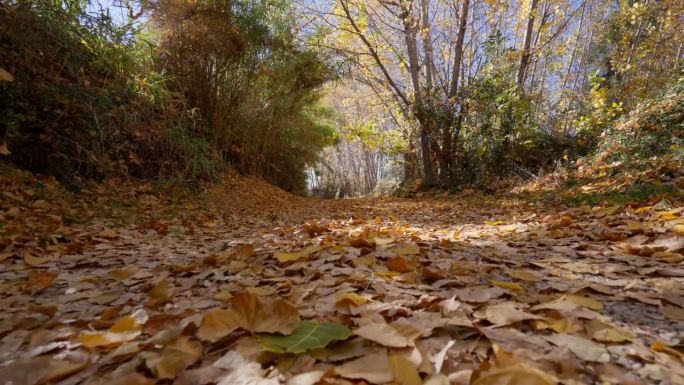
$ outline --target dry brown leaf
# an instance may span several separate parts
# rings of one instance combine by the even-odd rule
[[[22,254],[25,263],[29,266],[35,266],[44,264],[53,260],[49,257],[43,257],[43,258],[35,256],[32,251],[24,251]]]
[[[603,304],[593,299],[586,297],[575,295],[567,294],[562,297],[581,306],[587,307],[592,310],[603,310]]]
[[[382,345],[390,347],[406,347],[412,345],[412,341],[390,325],[385,323],[369,323],[353,331],[355,334]]]
[[[486,366],[474,372],[471,378],[471,385],[556,385],[557,381],[552,377],[540,370],[523,363],[514,364],[500,367],[498,366]]]
[[[391,270],[391,271],[395,271],[401,273],[405,273],[413,271],[419,266],[418,262],[412,258],[408,258],[401,256],[397,256],[389,259],[386,263],[387,268]]]
[[[215,308],[205,313],[200,327],[197,332],[197,336],[201,339],[206,341],[215,342],[231,333],[233,331],[239,326],[235,319],[235,315],[233,311],[219,308]]]
[[[372,383],[382,384],[390,382],[394,379],[392,367],[387,352],[383,350],[382,352],[375,353],[367,355],[345,363],[335,368],[335,371],[342,377],[353,379],[362,379]]]
[[[553,334],[555,335],[541,337],[559,347],[566,347],[582,360],[594,362],[610,362],[610,355],[604,346],[598,344],[588,339],[574,335],[568,334]]]
[[[33,295],[34,294],[51,286],[57,276],[57,273],[46,271],[32,270],[28,275],[27,279],[27,283],[28,287],[31,291]]]
[[[244,292],[235,294],[231,300],[231,311],[233,314],[235,324],[243,329],[251,332],[278,333],[286,335],[290,334],[300,324],[300,317],[298,311],[288,302],[278,298],[274,299],[267,298]]]
[[[541,278],[540,274],[534,271],[530,270],[513,270],[511,271],[507,271],[506,274],[515,279],[521,280],[529,282],[538,282]]]
[[[486,319],[494,325],[500,326],[518,322],[525,320],[530,320],[543,318],[536,315],[522,311],[523,310],[518,309],[524,305],[510,301],[488,306],[484,312],[484,315],[481,311],[478,316],[479,318]]]
[[[131,265],[128,266],[122,269],[114,270],[110,271],[110,276],[115,279],[120,280],[125,280],[133,276],[138,270],[135,266]]]
[[[164,347],[160,352],[156,352],[149,354],[146,358],[146,364],[149,369],[153,371],[158,378],[163,379],[173,379],[183,370],[198,360],[202,353],[202,344],[197,341],[193,341],[186,337],[181,337]]]
[[[19,359],[0,369],[0,383],[10,385],[39,385],[53,383],[80,371],[86,367],[88,361],[79,362],[75,362],[64,360],[59,360],[44,356],[23,359]]]

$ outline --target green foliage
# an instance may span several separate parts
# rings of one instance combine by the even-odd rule
[[[490,56],[479,77],[473,80],[464,91],[463,105],[464,123],[455,141],[454,164],[456,182],[460,184],[485,184],[493,178],[503,177],[513,172],[532,173],[576,152],[572,138],[557,134],[552,130],[540,126],[533,111],[534,102],[529,95],[523,95],[515,81],[516,65],[510,50],[502,48],[503,42],[501,36],[493,35],[485,45],[485,50]]]
[[[617,162],[634,165],[640,160],[669,154],[684,164],[684,160],[680,151],[684,144],[684,78],[680,78],[675,84],[663,90],[659,96],[653,99],[644,101],[627,116],[604,132],[600,141],[595,160],[603,163]]]
[[[191,107],[199,111],[202,131],[198,135],[205,136],[220,153],[222,158],[245,172],[259,174],[287,190],[304,190],[305,166],[316,161],[320,150],[332,140],[332,129],[325,111],[318,106],[319,89],[332,75],[326,65],[312,52],[295,47],[292,31],[292,20],[288,18],[288,2],[247,0],[242,1],[203,1],[192,3],[163,3],[153,16],[165,36],[160,43],[164,50],[163,66],[174,80],[175,90],[183,94]]]
[[[17,81],[0,83],[1,112],[0,123],[7,129],[3,136],[8,143],[11,161],[35,171],[56,175],[65,181],[76,182],[79,177],[96,178],[113,175],[149,178],[166,177],[183,180],[213,179],[223,163],[228,162],[247,172],[259,174],[290,190],[303,190],[305,165],[316,162],[319,151],[331,142],[334,132],[328,112],[318,104],[320,86],[331,78],[331,72],[315,54],[295,47],[289,1],[243,0],[210,0],[194,2],[145,1],[151,11],[146,22],[115,23],[107,14],[89,11],[88,2],[63,2],[17,0],[0,6],[0,66],[15,75]]]
[[[568,204],[579,205],[588,205],[592,206],[603,205],[615,205],[641,203],[651,201],[667,198],[676,199],[680,199],[684,198],[684,193],[672,185],[664,185],[645,184],[641,185],[634,185],[622,192],[599,193],[585,193],[573,195],[566,200]]]
[[[275,334],[271,335],[262,335],[259,337],[262,347],[267,351],[277,353],[290,353],[297,354],[302,353],[316,349],[322,349],[332,342],[349,338],[352,334],[350,330],[345,326],[332,323],[318,323],[311,321],[303,321],[290,335],[284,336]]]

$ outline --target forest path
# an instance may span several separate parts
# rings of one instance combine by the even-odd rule
[[[156,210],[170,205],[139,193],[136,200],[147,208],[122,205],[117,212],[94,191],[89,211],[33,196],[12,209],[4,200],[3,244],[0,305],[0,383],[123,384],[173,383],[180,384],[338,384],[381,383],[420,384],[432,377],[430,384],[510,384],[502,376],[518,383],[575,384],[598,382],[683,384],[684,272],[682,265],[684,209],[663,201],[654,206],[549,208],[510,198],[471,195],[457,199],[369,199],[326,201],[303,198],[257,200],[256,205],[274,209],[264,214],[231,209],[225,213],[189,204],[155,216]],[[9,237],[8,232],[22,229],[35,235],[44,223],[54,238],[28,239],[28,235]],[[87,221],[64,220],[79,212],[87,212]]]

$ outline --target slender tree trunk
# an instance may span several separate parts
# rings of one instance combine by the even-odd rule
[[[454,62],[452,66],[452,73],[448,96],[448,100],[446,104],[447,112],[447,116],[441,119],[443,147],[440,156],[440,173],[443,184],[449,183],[452,179],[450,174],[451,164],[451,160],[453,153],[453,145],[452,141],[455,119],[453,118],[456,111],[452,106],[456,106],[459,82],[461,75],[461,66],[468,14],[469,6],[469,0],[464,0],[460,11],[458,35],[455,44]]]
[[[421,0],[422,26],[422,32],[421,34],[425,53],[425,57],[426,87],[426,95],[429,96],[432,91],[435,65],[434,64],[431,29],[429,15],[430,0]]]
[[[523,87],[526,74],[527,67],[529,63],[530,57],[531,40],[532,40],[533,31],[535,15],[535,11],[539,0],[532,0],[529,12],[528,17],[527,27],[524,39],[524,44],[519,67],[517,77],[517,83],[520,90],[524,91]]]
[[[426,115],[422,90],[420,82],[420,68],[418,54],[416,31],[416,22],[411,15],[410,3],[402,2],[400,15],[404,29],[404,35],[409,61],[409,70],[411,77],[415,98],[415,105],[417,118],[420,126],[420,142],[423,164],[423,169],[425,184],[429,186],[434,185],[434,175],[432,166],[431,147],[430,145],[431,127],[430,121]]]

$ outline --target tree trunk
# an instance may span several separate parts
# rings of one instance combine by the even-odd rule
[[[462,6],[459,19],[459,28],[457,38],[455,45],[454,60],[451,79],[446,107],[448,108],[447,117],[440,120],[442,127],[442,136],[443,144],[440,159],[440,174],[442,182],[446,185],[451,179],[450,173],[451,165],[451,159],[453,151],[452,139],[455,120],[453,118],[456,111],[452,106],[455,106],[458,92],[458,81],[461,74],[461,65],[464,41],[467,24],[469,5],[469,0],[463,0]]]
[[[522,91],[524,91],[523,87],[527,68],[528,64],[529,64],[531,43],[533,32],[534,23],[535,15],[535,11],[539,0],[532,0],[529,12],[528,17],[527,27],[524,40],[524,44],[517,76],[517,82],[518,88]]]
[[[414,19],[411,15],[410,3],[402,2],[400,15],[404,28],[404,34],[409,62],[409,70],[414,91],[416,115],[420,126],[420,142],[423,164],[423,169],[425,184],[429,186],[434,185],[434,176],[432,166],[432,161],[430,143],[430,124],[425,112],[422,90],[420,83],[420,68],[418,54],[416,35],[416,23]]]

